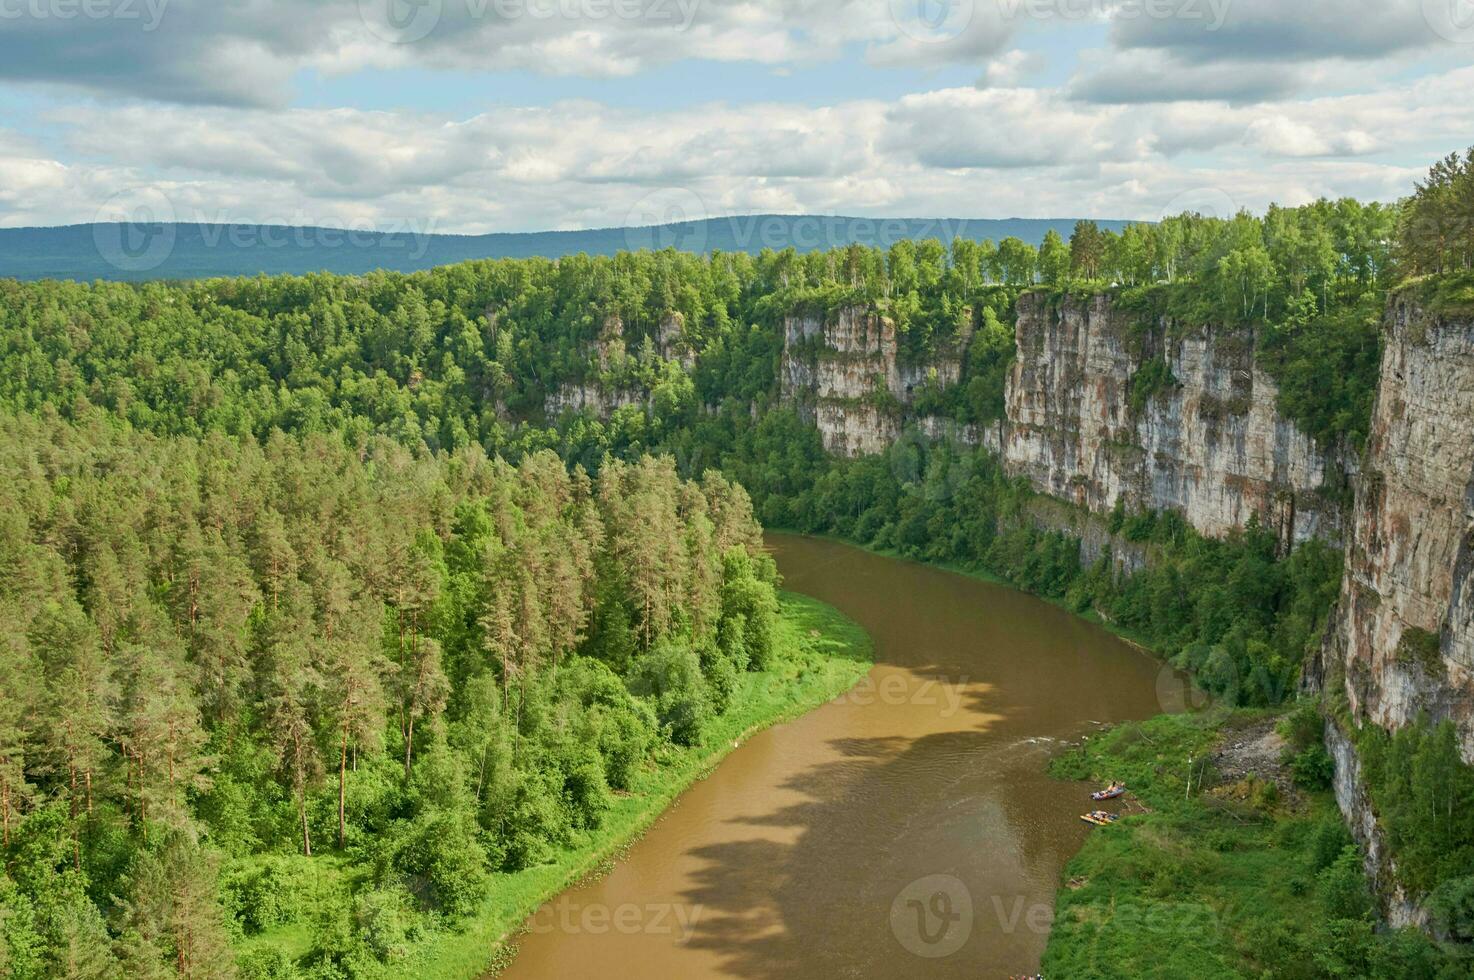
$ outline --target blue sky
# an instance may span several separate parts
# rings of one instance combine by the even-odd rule
[[[0,0],[0,226],[44,225],[138,217],[365,226],[391,230],[476,232],[614,226],[655,214],[694,217],[774,211],[885,216],[1154,218],[1185,206],[1214,211],[1345,195],[1388,200],[1404,194],[1432,159],[1474,141],[1474,0],[431,0]]]

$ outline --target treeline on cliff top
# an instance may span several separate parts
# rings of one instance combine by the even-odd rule
[[[856,245],[824,252],[743,254],[628,253],[607,257],[479,261],[410,274],[281,276],[171,284],[0,283],[0,313],[4,327],[0,397],[14,408],[103,406],[149,430],[178,433],[352,430],[453,450],[478,442],[490,452],[519,453],[517,420],[541,421],[546,398],[567,383],[598,381],[606,388],[655,392],[656,422],[728,399],[764,403],[776,392],[783,316],[857,303],[872,306],[897,324],[903,356],[920,360],[951,344],[965,324],[974,327],[968,377],[924,406],[970,423],[998,417],[1015,297],[1029,288],[1114,291],[1150,330],[1162,316],[1179,325],[1253,329],[1269,372],[1280,381],[1280,407],[1327,447],[1360,444],[1377,370],[1377,325],[1386,289],[1403,274],[1467,264],[1467,243],[1449,232],[1469,192],[1466,162],[1455,177],[1433,179],[1401,208],[1343,200],[1220,219],[1186,215],[1113,232],[1082,221],[1068,241],[1053,233],[1039,250],[1022,241],[900,241],[884,252]],[[688,376],[659,356],[661,323],[675,314],[698,363]],[[615,319],[622,326],[624,354],[610,357],[598,342]]]

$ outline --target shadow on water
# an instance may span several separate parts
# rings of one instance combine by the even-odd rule
[[[694,848],[691,853],[702,862],[680,899],[705,910],[691,947],[716,954],[723,975],[753,978],[912,976],[924,965],[927,976],[977,977],[994,967],[1001,974],[1028,969],[1043,949],[1056,874],[1085,835],[1070,815],[1042,820],[1035,807],[1016,793],[996,793],[998,783],[1030,784],[1028,768],[1043,763],[1043,749],[1013,753],[981,733],[934,734],[910,741],[893,738],[833,740],[829,745],[841,758],[804,769],[784,786],[804,794],[803,801],[730,822],[779,832]],[[950,928],[967,932],[964,945],[942,957],[925,957],[926,943],[913,950],[891,925],[896,898],[913,882],[934,875],[947,875],[960,884],[946,886],[961,919]],[[914,911],[903,904],[898,911],[904,920]]]
[[[833,604],[863,626],[874,639],[877,665],[856,690],[794,722],[756,735],[686,796],[608,876],[575,889],[561,899],[585,906],[664,903],[689,911],[694,920],[688,936],[594,934],[578,929],[529,936],[507,977],[740,977],[755,980],[831,977],[1002,977],[1037,969],[1062,868],[1089,832],[1077,816],[1090,806],[1081,786],[1048,779],[1044,764],[1062,740],[1078,737],[1097,723],[1146,717],[1162,710],[1155,693],[1160,664],[1086,622],[1021,593],[931,568],[884,558],[831,542],[777,535],[769,538],[788,587]]]

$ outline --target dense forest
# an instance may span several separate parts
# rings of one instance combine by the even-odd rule
[[[815,431],[777,397],[784,316],[860,303],[884,311],[896,324],[904,354],[923,357],[971,321],[972,338],[957,385],[923,393],[913,409],[965,422],[987,422],[1001,415],[1004,379],[1013,355],[1013,303],[1022,289],[1110,290],[1151,329],[1214,322],[1244,331],[1280,384],[1280,407],[1323,444],[1353,450],[1364,437],[1379,363],[1378,320],[1395,267],[1397,208],[1345,200],[1222,220],[1187,215],[1113,234],[1082,221],[1068,242],[1054,235],[1038,251],[1022,242],[899,242],[885,253],[856,246],[830,252],[695,256],[672,252],[473,263],[405,276],[265,278],[172,285],[8,284],[0,397],[18,411],[53,408],[64,417],[101,408],[143,430],[193,436],[337,433],[352,443],[378,433],[409,447],[456,453],[471,445],[513,461],[548,449],[596,474],[604,459],[668,453],[688,479],[715,467],[747,489],[764,524],[832,534],[934,560],[980,563],[1014,582],[1109,619],[1199,672],[1205,684],[1247,703],[1276,703],[1293,687],[1306,648],[1335,595],[1340,556],[1316,544],[1284,560],[1255,525],[1227,541],[1205,541],[1172,514],[1111,514],[1111,529],[1157,554],[1150,570],[1123,582],[1107,567],[1081,568],[1074,539],[1040,531],[1029,515],[1031,492],[1009,480],[983,451],[906,438],[887,457],[852,461],[827,458]],[[547,412],[561,388],[581,382],[632,396],[605,416],[586,411]],[[620,345],[600,343],[610,321],[620,324]]]
[[[0,814],[7,874],[1,876],[0,959],[6,976],[224,975],[230,934],[290,917],[292,883],[277,864],[231,863],[217,897],[220,862],[264,852],[347,855],[355,871],[359,929],[315,939],[324,976],[390,950],[417,913],[453,920],[478,908],[491,869],[528,867],[579,829],[594,827],[660,743],[698,743],[709,720],[724,711],[742,673],[771,666],[777,611],[771,561],[761,555],[747,495],[714,473],[698,483],[680,480],[669,460],[610,461],[595,482],[544,451],[513,466],[474,449],[436,458],[375,437],[353,446],[322,436],[163,438],[128,431],[95,414],[76,425],[52,417],[8,416],[0,424],[0,608],[9,627],[0,664]]]
[[[1114,291],[1148,323],[1220,323],[1252,334],[1280,382],[1282,409],[1323,442],[1358,438],[1376,379],[1376,319],[1391,270],[1396,208],[1345,200],[1222,220],[1187,215],[1115,234],[1083,221],[1067,243],[1055,235],[1038,251],[1024,242],[900,241],[885,252],[856,245],[827,252],[693,255],[675,252],[471,262],[410,275],[270,277],[171,284],[0,283],[5,328],[0,399],[19,410],[54,404],[64,415],[94,403],[149,431],[179,434],[344,431],[351,437],[378,431],[404,443],[454,451],[476,442],[490,453],[513,457],[549,445],[594,467],[605,452],[668,445],[698,424],[701,407],[770,407],[783,340],[782,318],[797,311],[869,304],[894,321],[906,355],[921,358],[973,321],[967,376],[930,407],[966,421],[981,421],[1001,410],[1001,377],[1013,347],[1007,330],[1017,293],[1026,288]],[[604,388],[648,393],[648,411],[627,411],[605,422],[566,420],[554,437],[544,416],[549,397],[565,385],[597,380]],[[680,370],[660,332],[678,317],[683,348],[699,355],[691,372]],[[611,321],[620,324],[624,350],[600,357],[598,340]]]
[[[887,250],[691,255],[671,252],[472,262],[409,275],[270,277],[175,284],[0,283],[0,606],[9,625],[0,662],[0,810],[6,871],[0,878],[0,976],[222,976],[233,969],[258,977],[370,975],[420,937],[475,913],[495,872],[530,867],[600,823],[637,776],[741,706],[745,677],[786,663],[774,568],[759,552],[759,523],[831,534],[908,556],[984,569],[1144,640],[1231,704],[1272,706],[1292,697],[1304,655],[1318,640],[1340,579],[1340,554],[1314,541],[1284,555],[1257,522],[1222,540],[1202,538],[1173,513],[1111,513],[1108,530],[1151,554],[1147,569],[1122,576],[1107,557],[1083,567],[1079,541],[1033,519],[1040,500],[984,450],[907,436],[882,457],[839,461],[777,392],[785,316],[861,304],[893,320],[905,358],[922,358],[971,327],[961,380],[912,407],[967,423],[997,419],[1013,345],[1013,305],[1022,290],[1109,291],[1150,330],[1213,323],[1242,331],[1280,384],[1280,408],[1323,445],[1355,450],[1364,438],[1379,360],[1377,323],[1389,287],[1427,272],[1457,302],[1471,255],[1466,223],[1428,219],[1467,206],[1474,164],[1452,157],[1400,208],[1338,200],[1222,220],[1187,215],[1114,233],[1082,221],[1069,239],[897,243]],[[1445,734],[1414,732],[1373,755],[1371,766],[1407,803],[1390,816],[1413,854],[1438,791],[1408,760],[1448,755]],[[1416,861],[1424,886],[1452,894],[1469,873],[1468,852],[1441,850]],[[633,395],[610,413],[551,410],[561,389],[583,383]],[[300,928],[292,957],[252,936]],[[1327,762],[1306,746],[1300,768],[1323,783]],[[615,321],[622,344],[601,344]],[[1451,816],[1439,833],[1466,833]]]

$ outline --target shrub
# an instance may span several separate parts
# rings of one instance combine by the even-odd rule
[[[260,945],[239,956],[237,960],[238,977],[242,980],[294,980],[300,975],[295,966],[284,951],[278,947],[270,945]]]
[[[670,640],[663,640],[632,664],[629,682],[630,688],[635,694],[651,699],[660,724],[667,730],[672,741],[685,745],[699,744],[704,726],[713,713],[709,693],[696,655],[690,648]]]
[[[1333,919],[1363,920],[1369,918],[1371,911],[1371,900],[1362,866],[1360,852],[1353,844],[1343,848],[1332,864],[1319,873],[1317,879],[1321,902],[1327,916]]]
[[[356,905],[356,919],[362,939],[370,951],[381,960],[401,960],[407,955],[412,932],[416,926],[411,896],[400,884],[388,884],[366,891],[359,896]]]
[[[1312,745],[1291,757],[1289,765],[1294,782],[1303,788],[1315,790],[1330,787],[1334,776],[1334,762],[1322,745]]]
[[[222,876],[221,895],[226,911],[238,920],[247,934],[258,933],[284,924],[309,918],[315,913],[322,899],[312,868],[304,863],[305,859],[294,856],[268,855],[229,866]]]
[[[1445,880],[1431,895],[1428,903],[1435,925],[1441,933],[1461,942],[1474,942],[1474,875]]]
[[[486,853],[477,838],[474,822],[462,813],[442,811],[418,818],[396,860],[397,870],[427,885],[422,894],[426,905],[450,918],[458,918],[472,913],[484,897],[489,884]]]
[[[1338,817],[1328,817],[1317,824],[1311,836],[1310,849],[1310,871],[1318,873],[1331,866],[1345,850],[1353,845],[1349,832]]]

